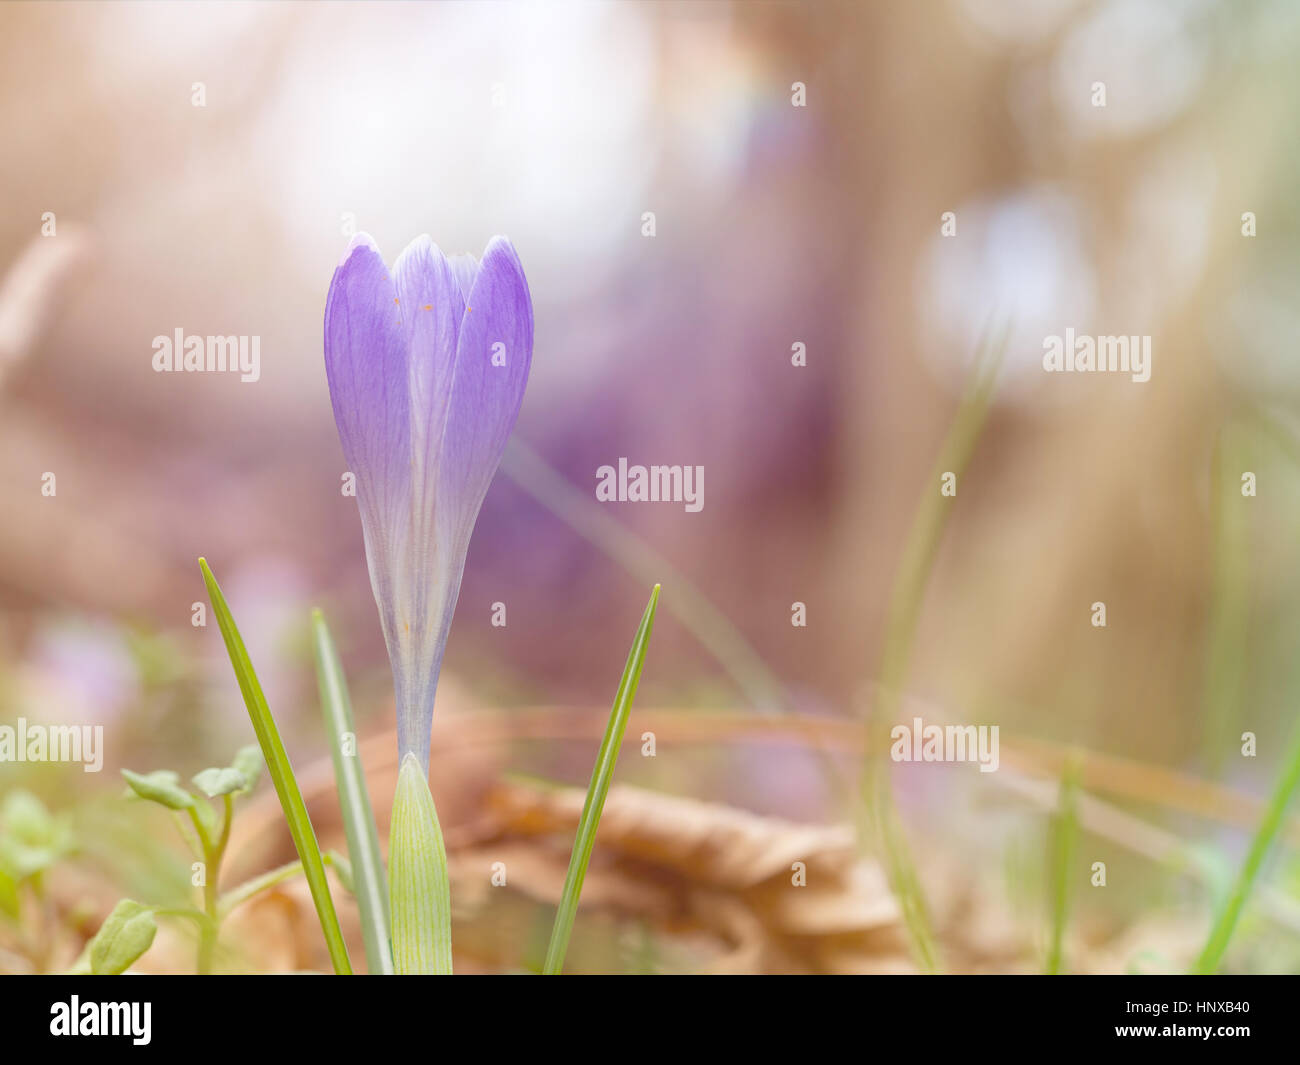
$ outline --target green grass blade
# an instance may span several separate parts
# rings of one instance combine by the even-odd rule
[[[354,720],[345,676],[333,641],[321,610],[312,614],[313,639],[320,696],[331,752],[338,795],[344,823],[353,878],[353,886],[359,909],[368,968],[371,973],[387,975],[393,973],[388,902],[388,888],[373,811],[361,761],[356,749]],[[347,737],[352,737],[351,751],[344,750]]]
[[[256,735],[304,870],[334,968],[337,974],[352,974],[346,946],[331,898],[318,843],[291,765],[242,639],[219,586],[205,559],[200,557],[199,562],[213,608]]]
[[[1243,692],[1251,650],[1249,642],[1249,605],[1251,582],[1251,542],[1249,517],[1252,501],[1241,497],[1239,471],[1260,468],[1252,463],[1250,425],[1232,420],[1220,427],[1211,470],[1212,579],[1207,631],[1203,744],[1204,757],[1214,778],[1221,777],[1240,730]]]
[[[891,725],[897,717],[925,592],[951,509],[951,500],[941,496],[937,488],[942,472],[954,472],[960,477],[970,459],[989,412],[1010,328],[1005,325],[998,335],[986,334],[978,351],[971,377],[915,514],[892,591],[880,665],[879,693],[869,727],[868,755],[862,778],[865,838],[873,828],[892,890],[898,900],[916,959],[924,972],[933,973],[940,969],[940,958],[922,889],[894,799],[891,768],[887,755]]]
[[[632,645],[616,695],[605,734],[592,773],[543,969],[545,975],[560,975],[575,920],[582,885],[593,848],[601,814],[608,793],[642,670],[660,594],[660,585],[655,584]]]
[[[1061,973],[1064,965],[1064,936],[1067,923],[1071,894],[1072,866],[1078,832],[1078,795],[1081,771],[1078,758],[1070,758],[1062,773],[1057,810],[1052,819],[1050,832],[1051,842],[1049,878],[1052,894],[1052,917],[1050,943],[1046,965],[1046,974],[1055,975]]]
[[[1296,733],[1286,757],[1283,770],[1264,815],[1257,827],[1248,852],[1235,880],[1231,891],[1212,928],[1204,948],[1191,970],[1196,974],[1211,974],[1217,971],[1265,859],[1282,826],[1288,806],[1300,784],[1300,726]]]
[[[572,484],[515,432],[510,437],[500,471],[565,524],[638,581],[668,583],[674,592],[663,606],[712,656],[756,711],[783,715],[795,709],[786,687],[740,630],[691,580],[592,498],[591,493]],[[810,726],[804,733],[808,748],[819,760],[824,777],[836,799],[851,801],[854,782],[824,740]]]

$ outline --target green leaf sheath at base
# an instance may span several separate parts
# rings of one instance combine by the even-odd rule
[[[401,763],[390,828],[389,873],[393,963],[397,974],[424,974],[449,975],[452,971],[449,883],[445,850],[433,800],[425,775],[413,753],[408,753]]]
[[[660,585],[655,584],[629,653],[590,781],[543,970],[546,975],[560,974],[576,917],[578,903],[604,805],[610,786],[646,655],[660,593]]]
[[[331,635],[320,611],[314,611],[312,617],[313,639],[320,696],[326,731],[329,741],[337,790],[346,833],[349,856],[349,888],[357,899],[368,967],[371,974],[392,974],[393,968],[391,948],[388,887],[372,808],[363,768],[356,745],[352,709],[344,675]]]
[[[317,840],[291,765],[244,644],[219,586],[205,560],[199,559],[200,565],[212,605],[258,741],[304,871],[335,972],[350,975],[351,969],[346,946],[332,901]]]

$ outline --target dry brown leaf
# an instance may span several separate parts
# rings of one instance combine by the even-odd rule
[[[613,787],[609,793],[600,824],[600,844],[616,847],[621,853],[679,873],[695,881],[737,890],[747,889],[778,876],[790,874],[793,863],[803,862],[811,875],[815,873],[835,874],[851,863],[855,849],[850,828],[811,826],[765,818],[731,807],[626,787]],[[511,831],[532,835],[576,830],[586,793],[576,788],[550,789],[508,785],[491,792],[491,805]]]

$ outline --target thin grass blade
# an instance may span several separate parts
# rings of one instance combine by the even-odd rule
[[[1192,970],[1196,974],[1212,974],[1217,971],[1266,857],[1283,824],[1287,808],[1300,784],[1300,726],[1297,726],[1281,775],[1253,838],[1248,852],[1238,873],[1226,903],[1220,910],[1206,943]]]
[[[355,727],[347,684],[335,645],[321,610],[312,614],[313,644],[322,709],[330,746],[339,801],[343,818],[353,879],[353,890],[358,903],[368,968],[371,973],[387,975],[393,972],[388,901],[388,887],[373,810],[363,768],[355,743]]]
[[[335,972],[339,974],[351,974],[350,961],[330,893],[317,840],[291,765],[243,641],[219,586],[205,559],[200,558],[199,562],[214,611],[256,735],[305,873]]]
[[[1064,939],[1068,918],[1071,895],[1072,867],[1079,829],[1078,800],[1081,772],[1080,759],[1071,756],[1062,773],[1057,810],[1051,821],[1050,881],[1052,894],[1052,918],[1050,942],[1045,972],[1052,975],[1060,974],[1064,966]]]
[[[881,853],[892,890],[900,906],[916,960],[927,974],[940,970],[940,956],[922,888],[894,798],[891,765],[887,757],[891,724],[896,720],[925,592],[951,511],[950,501],[933,489],[945,471],[960,475],[968,465],[990,409],[1010,329],[1006,324],[996,333],[989,331],[982,340],[968,384],[929,479],[926,492],[914,516],[892,592],[880,666],[879,692],[869,726],[868,756],[862,777],[863,813],[862,837],[867,840],[873,835]]]
[[[575,920],[581,889],[593,848],[601,814],[608,793],[642,670],[660,594],[660,584],[655,584],[627,659],[589,785],[543,970],[546,975],[560,974]]]

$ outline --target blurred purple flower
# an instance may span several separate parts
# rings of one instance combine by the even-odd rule
[[[427,762],[435,690],[474,525],[520,408],[529,373],[533,338],[532,302],[519,259],[508,239],[493,237],[480,262],[468,254],[448,259],[426,235],[414,240],[398,258],[391,276],[372,239],[357,234],[331,280],[324,321],[325,361],[334,414],[346,460],[355,477],[369,572],[394,676],[400,760],[415,752],[422,767]]]

